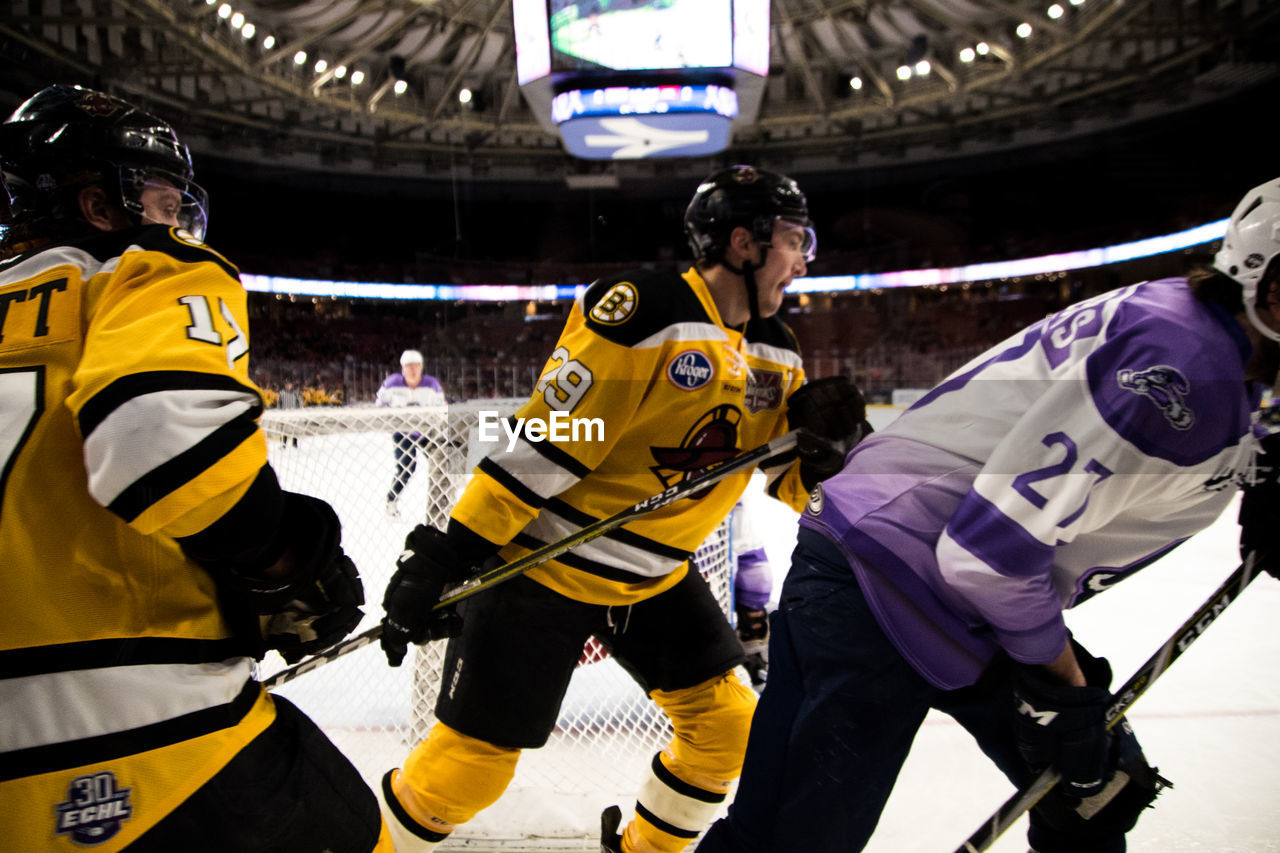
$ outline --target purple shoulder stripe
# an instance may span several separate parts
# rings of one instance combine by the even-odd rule
[[[1054,554],[1054,548],[1038,540],[1025,529],[976,492],[970,492],[964,499],[949,523],[947,531],[954,541],[1000,574],[1010,577],[1028,577],[1048,573]]]

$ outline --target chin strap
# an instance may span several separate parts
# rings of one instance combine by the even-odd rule
[[[749,322],[759,318],[758,289],[754,273],[758,267],[748,260],[744,260],[741,268],[734,267],[726,260],[721,261],[722,265],[733,273],[742,277],[744,281],[749,309]],[[761,265],[762,266],[768,249],[767,245],[761,244]]]
[[[744,261],[743,266],[743,276],[747,294],[749,306],[749,322],[759,319],[758,290],[754,274],[755,268],[749,261]]]

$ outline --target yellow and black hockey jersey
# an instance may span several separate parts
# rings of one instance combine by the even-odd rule
[[[578,299],[534,392],[504,433],[518,433],[518,441],[498,443],[484,458],[450,517],[491,542],[506,545],[500,555],[511,560],[618,512],[690,476],[787,432],[786,400],[805,380],[797,345],[789,328],[778,318],[756,319],[743,331],[725,326],[703,278],[692,268],[687,273],[636,271],[596,282]],[[530,571],[527,576],[575,600],[608,605],[633,604],[671,587],[683,577],[689,556],[728,514],[751,477],[748,471],[725,479],[702,493],[649,513]],[[794,461],[781,459],[766,469],[770,492],[799,511],[806,498]]]
[[[213,579],[185,557],[172,538],[199,533],[244,496],[266,461],[266,444],[256,422],[262,408],[260,393],[248,378],[246,298],[234,266],[178,228],[147,226],[46,247],[0,263],[0,609],[0,682],[5,708],[0,745],[0,850],[120,850],[202,785],[274,718],[274,709],[219,609]]]

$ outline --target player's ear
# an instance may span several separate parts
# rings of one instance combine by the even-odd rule
[[[77,194],[77,203],[82,216],[88,224],[102,231],[113,231],[127,226],[127,221],[120,210],[111,202],[105,190],[99,186],[91,186],[83,189]]]
[[[752,234],[749,229],[743,226],[736,226],[729,235],[728,246],[729,250],[737,254],[739,258],[744,258],[750,256],[755,241]]]

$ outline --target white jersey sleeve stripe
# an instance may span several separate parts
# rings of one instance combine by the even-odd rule
[[[119,405],[85,437],[84,454],[90,492],[103,506],[109,506],[128,489],[149,473],[200,444],[222,427],[246,416],[260,403],[253,393],[208,389],[161,391],[134,397]],[[147,424],[147,430],[138,429],[139,424]]]

